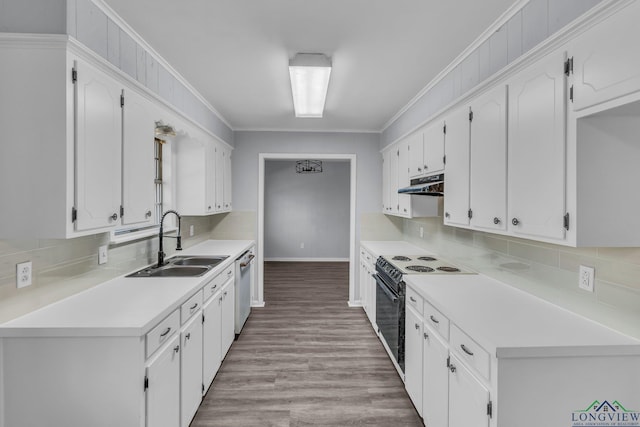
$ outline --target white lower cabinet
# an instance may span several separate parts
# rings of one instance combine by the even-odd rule
[[[423,338],[422,377],[422,414],[425,425],[430,426],[448,426],[449,399],[447,391],[449,386],[449,376],[447,368],[447,364],[449,360],[449,354],[447,344],[424,322],[422,337]]]
[[[360,270],[360,297],[363,308],[372,326],[376,331],[376,283],[373,276],[375,273],[375,257],[362,247],[360,257],[361,261]]]
[[[174,336],[159,354],[154,357],[148,364],[146,370],[146,380],[145,384],[146,392],[146,427],[174,427],[179,425],[180,419],[180,342],[179,336]]]
[[[454,354],[450,356],[449,377],[449,427],[488,427],[489,423],[489,414],[488,410],[489,400],[489,391]]]
[[[180,426],[187,427],[190,423],[198,408],[202,399],[203,375],[202,367],[203,349],[202,317],[200,311],[184,326],[181,332],[181,337],[182,351],[180,369],[181,419]]]
[[[423,320],[415,311],[411,306],[407,305],[406,311],[405,330],[405,388],[418,413],[423,417],[423,401],[422,397],[423,381],[423,344],[422,340]]]
[[[220,289],[205,303],[203,310],[203,383],[204,387],[203,394],[208,390],[221,364],[222,357],[221,324],[221,308]]]
[[[233,280],[229,280],[222,288],[221,293],[221,343],[222,359],[226,355],[232,344],[235,338],[235,288]]]

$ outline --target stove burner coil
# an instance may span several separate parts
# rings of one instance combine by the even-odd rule
[[[407,266],[406,269],[412,271],[423,273],[427,273],[435,271],[433,270],[435,269],[426,266],[418,265],[410,265],[412,266]]]
[[[437,259],[433,257],[429,256],[421,256],[423,257],[419,257],[418,260],[425,261],[436,261]]]
[[[411,261],[411,258],[404,256],[395,256],[391,259],[393,260],[398,261]]]
[[[460,269],[455,267],[445,266],[441,266],[436,269],[443,272],[460,272]]]

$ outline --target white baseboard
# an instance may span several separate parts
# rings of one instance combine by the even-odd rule
[[[264,261],[266,262],[270,261],[277,262],[349,262],[349,258],[265,258]]]

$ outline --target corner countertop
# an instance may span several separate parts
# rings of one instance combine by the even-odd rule
[[[116,336],[141,337],[160,321],[183,303],[219,273],[225,270],[239,256],[254,245],[255,241],[245,240],[208,240],[185,250],[181,255],[229,255],[226,259],[202,277],[168,278],[128,278],[121,276],[82,292],[0,325],[0,337],[83,337]]]
[[[627,355],[640,355],[640,341],[622,334],[520,290],[480,274],[468,275],[437,276],[421,275],[405,275],[405,282],[409,286],[485,349],[498,358]]]
[[[426,250],[404,241],[361,241],[359,244],[372,254],[376,258],[383,255],[405,255],[426,254]]]

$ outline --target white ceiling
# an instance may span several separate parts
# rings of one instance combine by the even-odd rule
[[[203,95],[235,130],[275,130],[380,131],[391,118],[509,7],[515,0],[154,0],[104,0]],[[288,59],[298,52],[324,53],[332,58],[333,67],[324,117],[320,119],[298,119],[294,117],[288,73]]]

